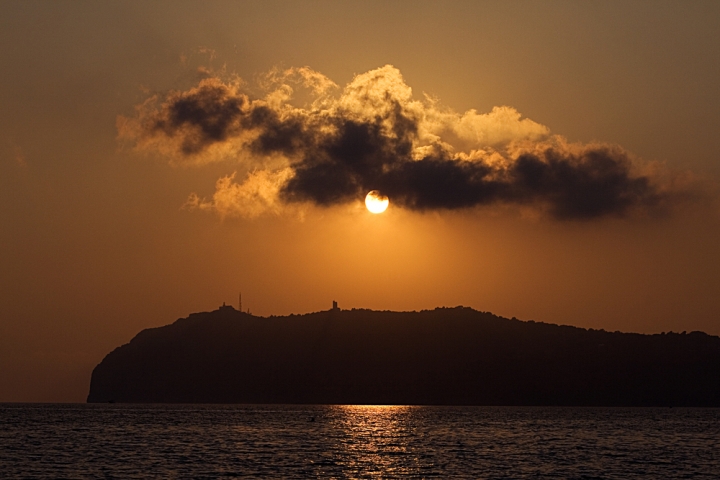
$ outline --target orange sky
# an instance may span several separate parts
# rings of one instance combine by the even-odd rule
[[[145,328],[167,324],[192,312],[214,309],[223,302],[234,303],[242,289],[244,306],[261,315],[299,313],[327,309],[335,299],[341,307],[406,310],[462,305],[504,316],[612,330],[647,332],[698,330],[720,335],[720,210],[715,192],[720,166],[720,66],[720,6],[715,2],[536,3],[518,2],[309,3],[259,2],[73,2],[4,2],[0,12],[0,176],[0,401],[84,401],[92,368],[109,352]],[[321,207],[311,200],[324,190],[302,190],[308,202],[288,202],[273,194],[263,209],[251,202],[212,203],[218,180],[237,172],[232,182],[241,187],[251,172],[275,175],[307,153],[252,155],[236,132],[191,156],[180,154],[176,144],[186,133],[146,134],[145,130],[118,131],[118,117],[132,123],[158,115],[172,91],[188,94],[204,78],[239,87],[236,94],[267,105],[280,85],[292,85],[297,94],[282,105],[305,109],[296,115],[313,118],[303,86],[287,76],[268,87],[267,72],[306,66],[333,83],[331,109],[344,104],[342,118],[361,118],[364,106],[340,101],[347,85],[388,64],[403,80],[388,89],[413,94],[401,103],[426,132],[412,141],[416,161],[422,148],[442,143],[447,161],[490,162],[511,169],[520,150],[550,145],[564,153],[611,145],[630,159],[632,178],[649,178],[657,191],[673,193],[659,210],[643,200],[626,210],[583,218],[554,216],[554,192],[460,208],[403,209],[391,196],[388,212],[374,216],[352,199]],[[504,105],[523,116],[503,123],[490,112]],[[155,94],[159,100],[148,118],[135,109]],[[207,208],[186,208],[191,193]],[[462,136],[461,124],[485,137]],[[398,190],[403,195],[426,194],[426,190]]]

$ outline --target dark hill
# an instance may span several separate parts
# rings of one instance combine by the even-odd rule
[[[193,314],[168,326],[141,331],[131,342],[112,351],[93,371],[88,402],[278,403],[353,404],[536,405],[669,406],[720,406],[720,338],[699,332],[646,335],[593,330],[507,319],[461,307],[418,312],[382,312],[366,310],[330,311],[283,317],[260,318],[225,307],[212,312]]]

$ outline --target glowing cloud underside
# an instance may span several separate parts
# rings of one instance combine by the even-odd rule
[[[674,176],[655,165],[635,159],[618,145],[570,143],[507,106],[493,108],[489,114],[468,110],[462,115],[441,106],[433,99],[416,100],[397,69],[389,65],[357,76],[342,91],[325,76],[308,68],[269,72],[261,83],[267,92],[262,98],[251,98],[237,82],[207,77],[187,91],[172,91],[163,96],[153,96],[137,107],[135,117],[118,117],[119,137],[141,151],[160,153],[176,164],[202,165],[217,161],[234,162],[234,169],[249,172],[241,183],[236,182],[234,173],[218,180],[216,193],[208,200],[192,194],[187,207],[212,210],[224,215],[250,218],[269,213],[279,214],[294,205],[311,204],[328,207],[362,200],[368,190],[379,189],[398,207],[418,211],[467,209],[493,205],[519,205],[561,219],[575,220],[661,211],[672,205],[683,192]],[[309,98],[303,106],[295,106],[293,97],[297,88]]]

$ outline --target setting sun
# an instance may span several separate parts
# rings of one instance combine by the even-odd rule
[[[389,204],[389,200],[387,196],[382,195],[378,190],[371,190],[367,195],[365,199],[365,203],[367,208],[371,213],[378,214],[383,213],[387,209]]]

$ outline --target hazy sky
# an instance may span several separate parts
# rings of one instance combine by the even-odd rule
[[[720,335],[720,210],[716,196],[720,165],[720,4],[716,2],[81,2],[5,1],[0,8],[0,401],[84,401],[93,367],[109,352],[145,328],[167,324],[192,312],[212,310],[224,302],[235,304],[242,290],[243,306],[260,315],[299,313],[328,309],[334,299],[343,308],[414,310],[461,305],[509,317],[611,330],[646,332],[700,330]],[[381,215],[368,214],[360,200],[370,187],[390,191],[390,208]]]

